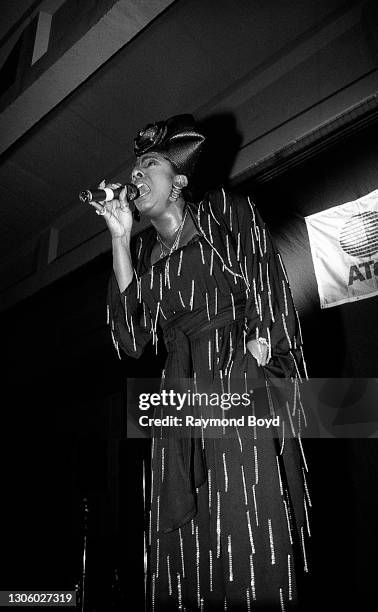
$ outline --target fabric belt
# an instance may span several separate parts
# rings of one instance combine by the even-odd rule
[[[168,533],[177,529],[192,519],[196,513],[196,489],[205,483],[207,476],[207,471],[201,439],[185,428],[185,435],[170,432],[168,427],[168,435],[161,442],[165,447],[165,471],[160,490],[160,530],[164,533]],[[173,318],[163,328],[164,341],[168,351],[166,370],[169,374],[169,378],[164,378],[164,388],[169,389],[174,389],[180,386],[180,381],[191,378],[193,374],[193,368],[191,352],[191,342],[212,330],[243,319],[245,314],[245,292],[234,295],[234,309],[230,303],[230,296],[222,297],[218,302],[217,313],[213,315],[211,319],[204,322],[204,309],[198,309]],[[209,303],[209,312],[215,312],[214,303]],[[196,407],[190,407],[191,414],[196,411]]]
[[[163,327],[163,335],[165,344],[169,354],[175,353],[175,358],[174,363],[167,363],[167,369],[173,377],[190,377],[193,373],[191,358],[190,342],[201,337],[205,333],[214,329],[222,327],[232,322],[232,320],[240,320],[244,317],[245,311],[245,292],[234,295],[234,310],[231,306],[229,297],[223,297],[218,301],[217,314],[212,315],[211,319],[204,322],[204,310],[203,308],[180,315],[173,318]],[[209,312],[214,311],[214,303],[209,303]]]

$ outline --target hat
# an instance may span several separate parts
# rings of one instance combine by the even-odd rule
[[[134,141],[134,151],[137,157],[151,151],[160,153],[174,165],[180,173],[190,176],[193,172],[203,145],[205,140],[205,136],[196,130],[193,116],[189,114],[175,115],[165,121],[161,121],[149,124],[139,132]]]

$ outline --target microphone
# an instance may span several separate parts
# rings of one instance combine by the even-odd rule
[[[117,188],[113,189],[109,188],[99,189],[84,190],[80,192],[79,197],[80,201],[87,204],[92,201],[102,202],[103,201],[109,201],[113,199],[118,199],[121,192],[124,187],[126,187],[126,199],[130,202],[139,197],[140,195],[139,189],[133,184],[126,183],[124,186]]]

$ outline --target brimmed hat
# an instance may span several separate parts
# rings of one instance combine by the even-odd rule
[[[180,173],[184,174],[188,177],[192,175],[203,145],[205,140],[205,136],[197,131],[193,116],[189,114],[184,114],[171,117],[165,121],[161,121],[149,124],[139,132],[134,141],[134,153],[138,157],[150,151],[161,153],[166,158],[175,166]]]

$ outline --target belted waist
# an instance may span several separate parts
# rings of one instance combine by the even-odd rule
[[[207,469],[201,441],[198,437],[192,436],[181,437],[177,435],[168,435],[166,440],[165,467],[165,478],[161,485],[160,495],[161,505],[160,521],[161,531],[166,533],[179,528],[193,517],[196,512],[196,488],[200,487],[207,479]],[[218,300],[217,307],[215,312],[215,302],[208,303],[208,308],[203,308],[181,314],[171,319],[163,328],[163,334],[168,353],[166,368],[167,376],[164,380],[164,385],[174,389],[179,388],[181,379],[190,379],[193,375],[193,366],[190,342],[211,330],[243,319],[245,314],[245,293],[233,295],[233,302],[230,296],[222,297]],[[195,411],[197,407],[190,408]]]
[[[229,296],[220,296],[216,306],[214,301],[208,303],[208,310],[202,308],[191,311],[187,311],[172,318],[163,326],[163,334],[166,344],[175,340],[176,333],[183,334],[192,340],[202,336],[206,332],[229,323],[233,320],[239,320],[244,317],[246,300],[244,291],[233,296],[233,304]],[[206,320],[203,319],[206,315]]]

